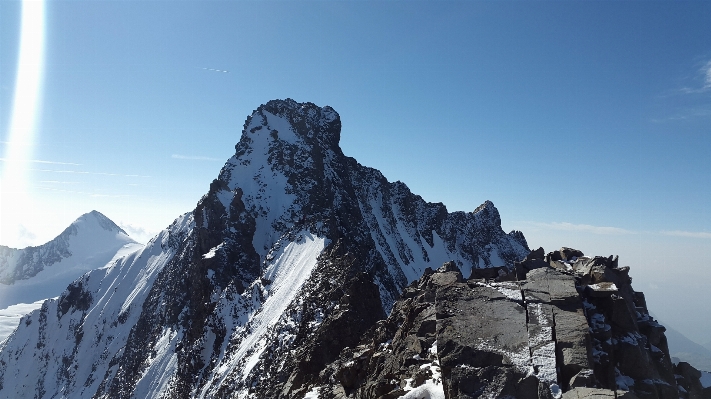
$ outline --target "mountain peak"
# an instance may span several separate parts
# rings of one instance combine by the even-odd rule
[[[126,232],[117,225],[110,219],[103,214],[95,210],[84,214],[77,218],[71,225],[80,225],[84,223],[95,223],[104,230],[113,232],[122,233],[128,235]]]
[[[95,210],[91,211],[80,216],[65,229],[56,239],[61,237],[76,236],[77,234],[85,232],[91,234],[90,232],[96,232],[100,234],[104,231],[118,234],[122,234],[128,237],[128,234],[110,219],[101,213]]]
[[[288,98],[284,100],[272,100],[258,107],[246,120],[240,142],[236,147],[237,152],[243,151],[246,144],[271,143],[278,141],[294,145],[300,142],[314,148],[337,150],[339,146],[341,125],[339,114],[329,106],[320,107],[310,102],[300,103]],[[257,138],[263,134],[270,140],[262,141]]]
[[[107,217],[99,212],[94,210],[79,217],[73,222],[60,234],[50,241],[39,246],[29,247],[22,249],[0,248],[0,284],[12,284],[19,280],[26,280],[34,277],[48,267],[52,267],[57,270],[59,264],[66,260],[65,265],[70,269],[84,272],[104,265],[123,245],[136,243],[127,233]],[[96,261],[86,261],[94,258]]]

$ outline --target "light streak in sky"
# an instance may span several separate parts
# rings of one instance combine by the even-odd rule
[[[29,169],[27,160],[31,159],[35,135],[42,88],[44,67],[45,25],[45,2],[41,0],[22,0],[19,53],[12,111],[2,169],[0,173],[0,244],[16,246],[22,245],[20,234],[24,229],[23,221],[32,213],[32,202],[28,190]]]

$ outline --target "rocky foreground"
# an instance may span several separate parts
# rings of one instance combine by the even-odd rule
[[[663,327],[649,315],[643,293],[632,290],[629,267],[619,267],[617,258],[586,257],[579,251],[566,248],[545,255],[542,248],[531,253],[511,271],[506,268],[475,269],[467,280],[453,262],[446,263],[436,271],[427,270],[422,278],[407,287],[388,318],[377,323],[355,348],[348,348],[319,375],[322,386],[313,390],[321,398],[503,398],[711,398],[711,387],[704,388],[700,381],[701,373],[686,363],[672,364]]]

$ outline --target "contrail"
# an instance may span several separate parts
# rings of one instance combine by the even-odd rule
[[[209,71],[225,73],[229,73],[229,71],[227,70],[223,70],[211,68],[206,68],[204,67],[201,69]]]

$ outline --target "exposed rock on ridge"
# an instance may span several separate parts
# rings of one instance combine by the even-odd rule
[[[617,258],[586,257],[579,251],[564,248],[545,255],[542,249],[531,252],[511,273],[498,273],[482,279],[477,272],[466,281],[454,263],[447,263],[435,272],[427,270],[421,279],[407,287],[388,318],[380,322],[354,348],[347,348],[320,375],[319,386],[308,388],[320,393],[321,398],[504,398],[711,398],[711,387],[705,389],[699,381],[702,374],[686,363],[674,366],[670,360],[663,328],[649,316],[643,294],[632,289],[627,267],[617,267]]]
[[[248,118],[235,152],[193,212],[183,215],[139,251],[102,270],[93,271],[74,283],[59,299],[46,302],[42,308],[25,318],[16,334],[0,348],[0,395],[19,397],[49,397],[60,395],[82,398],[176,397],[297,397],[317,380],[320,371],[337,358],[343,347],[354,347],[364,332],[391,310],[402,289],[421,276],[427,267],[437,267],[451,258],[463,272],[496,266],[512,271],[514,262],[529,252],[521,232],[503,233],[497,209],[488,200],[474,212],[448,212],[443,204],[427,203],[400,182],[389,183],[381,173],[343,155],[338,145],[341,119],[332,108],[286,100],[263,104]],[[367,301],[353,299],[367,291]]]

